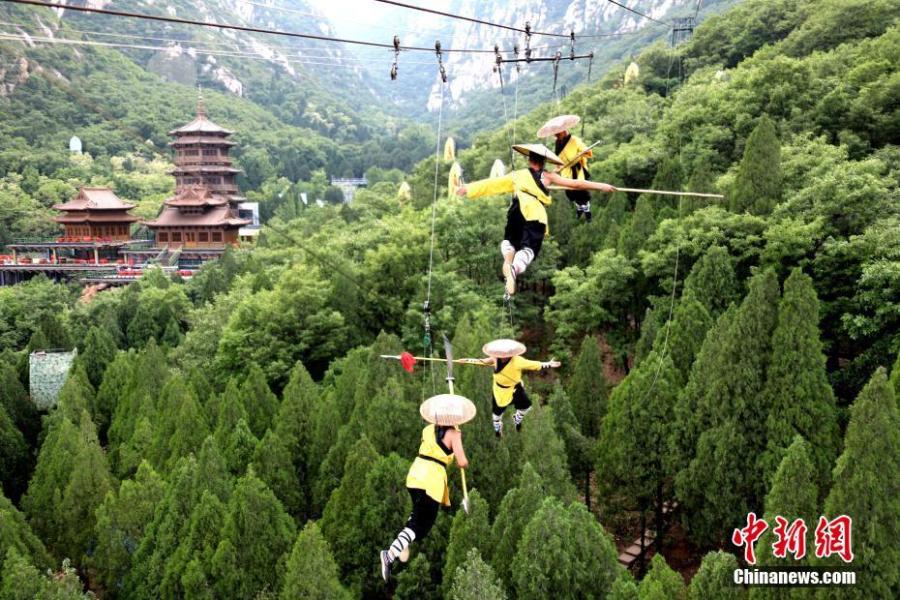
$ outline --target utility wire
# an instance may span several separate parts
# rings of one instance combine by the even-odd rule
[[[626,10],[636,15],[641,17],[655,22],[664,25],[668,26],[668,24],[664,22],[654,18],[648,15],[631,8],[626,5],[616,1],[617,0],[608,0],[606,1]]]
[[[482,25],[513,31],[526,34],[554,37],[569,38],[569,34],[550,33],[552,32],[527,31],[526,29],[492,22],[424,7],[391,0],[374,0],[377,2],[428,13],[466,21]]]
[[[169,23],[273,35],[311,40],[394,49],[393,44],[334,37],[315,34],[275,30],[264,28],[214,22],[210,22],[159,15],[153,15],[124,11],[95,8],[85,6],[65,5],[46,2],[38,0],[1,0],[7,3],[62,9],[80,12]],[[442,52],[467,53],[494,53],[494,49],[443,48]],[[413,51],[434,52],[434,47],[400,46],[400,50]]]

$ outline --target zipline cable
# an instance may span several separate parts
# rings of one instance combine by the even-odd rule
[[[625,5],[615,0],[605,0],[608,2],[626,10],[636,15],[641,17],[655,22],[664,25],[668,26],[668,24],[636,10]]]

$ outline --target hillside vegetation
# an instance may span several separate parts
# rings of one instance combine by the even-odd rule
[[[0,291],[0,598],[81,598],[84,588],[108,598],[718,598],[781,598],[786,589],[735,587],[731,574],[744,560],[731,535],[747,522],[747,513],[807,519],[809,555],[801,561],[772,557],[770,531],[755,545],[760,564],[844,566],[838,557],[815,559],[813,532],[819,516],[851,515],[857,584],[851,588],[796,588],[791,598],[887,598],[900,596],[900,557],[893,541],[900,533],[900,204],[900,112],[900,9],[891,0],[749,0],[697,27],[693,39],[675,50],[656,45],[636,56],[640,77],[625,85],[623,63],[601,80],[521,118],[515,125],[520,138],[557,112],[582,114],[586,141],[602,140],[589,167],[593,178],[622,186],[722,192],[726,200],[710,202],[653,195],[594,195],[594,221],[577,224],[572,206],[560,194],[550,209],[551,236],[508,310],[499,279],[505,199],[465,200],[447,195],[448,162],[439,164],[431,295],[433,336],[446,331],[458,356],[478,356],[485,340],[516,335],[529,345],[529,357],[561,357],[564,369],[526,382],[537,402],[521,430],[495,439],[489,420],[490,376],[486,370],[458,367],[456,391],[474,400],[480,413],[464,430],[472,515],[459,511],[459,474],[450,468],[452,511],[442,511],[433,530],[388,586],[381,580],[377,556],[403,524],[411,507],[403,482],[422,432],[418,403],[444,389],[442,371],[419,367],[413,376],[378,355],[430,351],[422,326],[429,262],[435,159],[423,160],[402,176],[413,192],[405,199],[397,172],[372,171],[374,183],[349,205],[303,206],[291,182],[270,180],[255,195],[272,217],[257,247],[230,252],[186,283],[152,272],[127,288],[101,293],[89,304],[77,303],[77,290],[38,279]],[[26,398],[30,349],[74,346],[80,353],[55,410],[41,419]],[[509,161],[509,130],[499,123],[459,156],[468,182],[487,175],[495,158]],[[660,531],[652,560],[632,573],[619,566],[616,551],[646,527]],[[214,96],[209,112],[237,115],[244,105]],[[248,126],[246,136],[269,134]]]

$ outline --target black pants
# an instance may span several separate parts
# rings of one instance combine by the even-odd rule
[[[523,385],[520,383],[516,385],[513,395],[512,405],[514,405],[517,410],[525,410],[531,407],[532,404],[526,393]],[[496,399],[492,397],[492,411],[494,415],[499,416],[503,414],[509,405],[502,407],[498,406]]]
[[[510,242],[517,251],[523,248],[530,248],[534,254],[534,258],[538,257],[546,232],[546,226],[538,221],[526,221],[521,211],[518,199],[514,197],[507,213],[507,220],[503,238]]]
[[[565,193],[567,198],[578,206],[583,207],[587,206],[591,199],[591,193],[587,190],[566,190]]]
[[[431,498],[424,489],[412,488],[407,488],[412,501],[412,512],[406,524],[415,534],[415,539],[418,540],[424,539],[430,531],[434,524],[440,507],[440,503]]]

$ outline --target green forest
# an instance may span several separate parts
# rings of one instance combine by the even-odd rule
[[[561,99],[478,135],[457,155],[467,182],[487,177],[495,158],[509,163],[511,129],[526,143],[550,116],[580,114],[585,142],[599,141],[589,166],[592,179],[622,187],[719,192],[725,200],[624,193],[593,195],[594,219],[583,223],[560,191],[549,208],[550,234],[510,303],[503,302],[500,253],[507,198],[464,199],[446,189],[451,162],[423,156],[434,149],[435,135],[425,124],[413,124],[393,138],[400,152],[377,163],[359,140],[338,140],[279,121],[257,106],[213,92],[208,99],[210,118],[240,133],[243,188],[268,221],[255,247],[230,250],[186,281],[153,269],[136,282],[80,301],[80,286],[38,277],[0,291],[0,600],[87,598],[372,598],[474,600],[567,598],[666,600],[900,597],[900,473],[900,5],[894,0],[746,0],[699,23],[691,39],[673,47],[658,43],[633,56],[640,75],[626,82],[628,59]],[[122,133],[122,126],[163,147],[166,131],[190,119],[197,92],[174,84],[159,85],[112,51],[99,51],[110,84],[81,94],[118,94],[135,100],[110,120],[94,112],[86,147],[106,145],[92,157],[55,150],[69,135],[48,125],[89,118],[46,78],[36,77],[0,103],[0,241],[54,231],[50,207],[87,183],[108,184],[151,217],[173,188],[165,152],[147,152]],[[404,481],[421,439],[420,402],[446,390],[443,367],[418,366],[412,375],[378,355],[440,352],[439,334],[447,334],[457,357],[477,357],[488,340],[513,336],[528,345],[528,358],[562,360],[563,368],[525,380],[535,405],[519,431],[496,438],[490,422],[491,378],[487,369],[457,366],[455,391],[475,401],[479,414],[463,428],[471,513],[460,510],[459,469],[449,467],[451,509],[441,510],[430,534],[385,584],[377,560],[411,512]],[[756,543],[757,566],[852,568],[858,576],[854,586],[791,588],[735,585],[732,572],[747,564],[731,537],[752,512],[766,520],[803,518],[809,527],[807,557],[774,557],[771,527]],[[78,355],[53,411],[40,414],[29,400],[29,353],[35,349],[77,347]],[[813,529],[820,516],[852,516],[854,561],[815,557]],[[326,197],[337,160],[358,162],[371,181],[350,203],[303,204],[300,192]],[[657,532],[645,559],[625,570],[617,556],[647,528]],[[425,340],[423,303],[430,290],[432,342]],[[51,47],[42,62],[73,61],[69,50]]]

